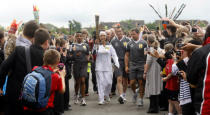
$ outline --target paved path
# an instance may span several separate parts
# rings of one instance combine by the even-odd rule
[[[163,115],[167,112],[161,112],[158,114],[147,114],[146,112],[148,108],[149,104],[149,99],[144,98],[144,107],[140,108],[133,104],[132,101],[132,96],[133,94],[130,88],[128,88],[127,94],[126,99],[127,97],[127,103],[122,105],[118,103],[117,98],[119,97],[115,96],[111,98],[111,103],[104,105],[98,105],[98,95],[93,93],[92,87],[92,83],[90,80],[89,95],[87,98],[86,96],[87,106],[74,105],[73,102],[72,97],[74,93],[73,86],[73,79],[71,79],[70,84],[71,101],[72,109],[71,111],[67,111],[66,110],[65,115]]]

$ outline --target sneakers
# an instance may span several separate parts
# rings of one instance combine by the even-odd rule
[[[127,101],[125,97],[127,96],[125,95],[127,94],[123,93],[122,97],[125,103]]]
[[[97,104],[102,105],[106,104],[105,103],[104,101],[101,101]]]
[[[123,98],[124,102],[127,102],[127,100],[124,96]]]
[[[77,95],[76,97],[75,95],[74,104],[79,104],[79,96]]]
[[[137,95],[138,97],[137,93],[135,93],[132,100],[132,101],[135,105],[137,101]]]
[[[81,106],[86,106],[87,105],[85,99],[83,98],[81,102]]]
[[[109,103],[111,102],[111,100],[109,96],[107,97],[106,98],[106,102]]]
[[[144,106],[143,105],[143,99],[139,99],[138,102],[137,106],[140,107]]]
[[[124,100],[123,97],[120,96],[118,99],[118,101],[120,104],[124,104]]]

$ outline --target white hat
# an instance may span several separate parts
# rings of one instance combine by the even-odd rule
[[[102,36],[100,35],[105,35],[106,37],[106,32],[105,31],[101,31],[99,35]]]

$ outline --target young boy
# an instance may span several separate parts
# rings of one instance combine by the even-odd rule
[[[52,77],[51,85],[51,89],[50,93],[51,93],[49,98],[47,106],[45,108],[37,110],[33,110],[29,108],[25,107],[24,108],[24,115],[54,115],[54,111],[53,110],[54,106],[53,102],[54,102],[55,91],[59,91],[60,93],[64,93],[65,91],[65,76],[66,72],[64,67],[63,70],[59,70],[57,67],[58,64],[60,60],[60,53],[58,51],[51,49],[49,50],[48,50],[44,53],[44,57],[43,59],[44,63],[42,67],[44,69],[52,71],[54,73],[50,76]],[[33,70],[34,70],[38,67],[36,65]]]

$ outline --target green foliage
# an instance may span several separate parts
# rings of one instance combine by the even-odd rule
[[[73,34],[78,31],[81,31],[81,25],[82,27],[81,23],[75,20],[71,20],[73,21],[69,21],[69,33]]]
[[[59,33],[62,33],[67,35],[68,33],[69,35],[69,32],[67,28],[62,27],[59,29]]]
[[[0,25],[0,30],[4,30],[4,27]]]
[[[159,25],[157,25],[154,21],[153,23],[149,23],[145,24],[149,30],[156,30],[158,26],[159,27]]]
[[[120,21],[120,23],[124,31],[127,32],[136,27],[132,22],[132,20],[128,19],[130,20],[126,20]]]

